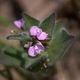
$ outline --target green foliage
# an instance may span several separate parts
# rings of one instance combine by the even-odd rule
[[[2,51],[2,53],[0,55],[0,63],[3,63],[1,64],[12,66],[12,65],[15,66],[20,66],[21,65],[23,60],[21,56],[22,51],[21,48],[19,49],[15,47],[11,46],[6,46]]]
[[[49,34],[50,37],[51,35],[51,40],[47,42],[49,45],[49,49],[47,49],[39,55],[38,55],[35,57],[30,57],[27,52],[27,49],[23,48],[24,49],[17,49],[13,47],[5,48],[4,51],[1,52],[4,53],[0,55],[0,62],[7,65],[16,66],[20,66],[30,71],[34,72],[43,71],[41,70],[46,70],[50,66],[54,64],[55,60],[63,57],[62,55],[66,53],[67,49],[70,44],[74,39],[74,37],[69,35],[66,31],[67,21],[68,20],[62,20],[61,22],[57,22],[55,26],[55,13],[54,13],[48,17],[44,20],[43,21],[39,21],[24,13],[23,14],[23,19],[24,19],[26,24],[25,26],[25,30],[24,30],[26,34],[17,34],[8,36],[7,39],[19,40],[24,44],[26,44],[32,41],[29,36],[29,34],[27,34],[27,30],[28,32],[31,26],[37,26],[41,28],[41,29]]]
[[[12,40],[20,40],[20,43],[21,41],[23,45],[26,44],[32,40],[29,38],[29,33],[27,32],[23,32],[20,34],[16,34],[10,35],[5,39]]]
[[[51,62],[52,63],[57,59],[60,57],[61,58],[67,48],[74,39],[74,36],[70,36],[66,31],[67,30],[65,30],[67,25],[67,21],[65,20],[63,20],[59,22],[58,21],[54,29],[52,35],[53,33],[52,39],[49,44],[50,44],[50,49],[48,49],[48,51]]]
[[[40,22],[41,21],[36,20],[38,19],[33,18],[25,13],[23,13],[23,18],[25,21],[25,30],[29,31],[31,26],[36,26],[34,25],[38,26]]]
[[[41,20],[40,27],[41,29],[49,34],[50,37],[51,35],[55,25],[55,16],[56,18],[55,13],[54,13],[51,15],[46,19],[42,21]]]

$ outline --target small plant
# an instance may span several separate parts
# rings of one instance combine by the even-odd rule
[[[23,13],[23,18],[20,20],[14,21],[14,24],[19,28],[23,31],[22,32],[10,31],[13,33],[6,38],[9,40],[19,40],[21,45],[21,47],[19,48],[13,47],[11,46],[6,48],[1,52],[4,53],[0,55],[0,63],[11,66],[20,66],[32,72],[37,72],[47,70],[51,67],[52,67],[55,62],[55,60],[60,59],[62,59],[67,52],[68,51],[68,47],[74,39],[74,37],[68,34],[66,30],[67,22],[67,20],[63,20],[59,22],[55,22],[55,16],[56,18],[55,13],[54,13],[42,21],[39,21],[34,18],[30,16],[25,13]]]

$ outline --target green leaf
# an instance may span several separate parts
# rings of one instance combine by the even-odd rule
[[[25,53],[23,53],[23,55],[25,58],[25,63],[23,67],[32,72],[37,72],[43,69],[45,69],[44,62],[46,64],[47,61],[46,61],[48,57],[48,55],[46,51],[43,52],[39,55],[35,57],[31,57],[29,56]]]
[[[20,50],[17,48],[11,46],[7,46],[7,47],[3,49],[1,54],[0,55],[0,63],[5,65],[12,66],[21,66],[22,62],[23,64],[23,58],[22,60],[21,54],[22,52],[20,48]]]
[[[43,69],[45,69],[44,62],[46,65],[47,60],[46,62],[48,55],[46,51],[45,50],[42,54],[41,52],[41,55],[34,57],[32,57],[28,56],[27,52],[24,53],[24,51],[20,49],[15,48],[11,46],[9,46],[7,47],[3,50],[1,55],[0,56],[0,63],[5,65],[12,66],[20,66],[28,70],[33,72],[37,72]]]
[[[39,21],[36,19],[30,16],[25,13],[23,13],[23,18],[25,22],[25,30],[29,31],[31,26],[38,26],[40,21]]]
[[[62,21],[57,23],[54,29],[53,34],[52,40],[50,42],[50,48],[51,49],[47,50],[49,55],[49,57],[51,61],[51,63],[55,63],[53,62],[60,57],[62,57],[62,55],[63,55],[65,50],[68,51],[66,50],[67,48],[71,43],[74,39],[74,37],[68,34],[66,30],[65,29],[67,25],[67,21],[65,20]]]
[[[45,20],[41,21],[40,28],[51,36],[52,34],[53,28],[54,30],[55,22],[55,13],[53,13],[53,14],[46,18]]]
[[[19,40],[31,38],[30,37],[28,32],[24,32],[17,34],[10,35],[5,39],[12,40]]]
[[[17,35],[10,35],[5,39],[12,40],[21,40],[25,38],[23,35],[19,34]]]
[[[20,34],[9,35],[7,38],[9,40],[20,40],[20,42],[24,45],[28,43],[29,42],[31,42],[31,40],[28,33],[26,32],[24,32]]]

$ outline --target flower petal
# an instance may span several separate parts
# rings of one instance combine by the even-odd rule
[[[30,46],[32,47],[29,47],[28,54],[29,52],[29,55],[33,57],[36,56],[36,52],[35,51],[34,46]]]
[[[30,29],[30,33],[32,36],[36,36],[39,30],[40,31],[42,30],[40,29],[36,26],[32,26]]]
[[[45,33],[47,32],[43,32],[38,36],[37,34],[37,38],[40,40],[45,40],[47,38],[48,34]]]
[[[41,43],[37,43],[37,45],[36,43],[34,47],[36,54],[40,54],[43,50],[44,52],[44,47]]]
[[[37,45],[33,46],[35,47],[35,52],[38,54],[42,53],[41,52]]]
[[[22,23],[22,27],[26,26],[25,25],[25,22],[22,18],[20,21]]]
[[[21,22],[19,21],[14,21],[14,24],[19,28],[21,28]]]
[[[24,20],[22,19],[20,20],[18,20],[14,21],[14,24],[19,28],[25,27],[24,26]]]
[[[38,43],[36,44],[38,48],[40,51],[44,51],[44,46],[40,43]]]

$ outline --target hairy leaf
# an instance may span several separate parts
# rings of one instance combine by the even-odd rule
[[[20,52],[22,51],[17,49],[17,48],[11,46],[7,46],[7,47],[3,49],[1,54],[0,55],[0,63],[5,65],[14,66],[21,66],[23,59],[21,59],[21,56],[20,56],[22,52]]]
[[[39,21],[36,19],[30,16],[25,13],[23,13],[23,18],[25,21],[25,30],[29,31],[31,26],[38,26],[39,25]]]
[[[51,63],[55,63],[53,62],[60,57],[62,57],[62,56],[67,48],[71,43],[74,39],[74,37],[69,35],[65,29],[67,25],[67,21],[65,20],[62,21],[57,23],[52,34],[53,34],[52,39],[50,42],[50,49],[48,50],[50,61],[51,59]]]
[[[54,30],[55,22],[55,16],[56,18],[55,13],[53,13],[53,14],[46,18],[45,20],[41,21],[40,28],[51,36],[52,34],[53,28]]]
[[[20,35],[10,35],[6,38],[9,40],[21,40],[25,38],[23,35],[19,34]]]
[[[31,57],[27,55],[27,52],[23,53],[22,55],[25,61],[25,63],[23,63],[22,67],[28,70],[33,72],[37,72],[45,68],[44,63],[46,64],[47,61],[46,61],[48,57],[48,55],[46,51],[44,52],[40,55],[35,57]]]
[[[18,40],[24,45],[31,41],[31,40],[28,33],[24,32],[20,34],[9,35],[7,38],[9,40]]]

